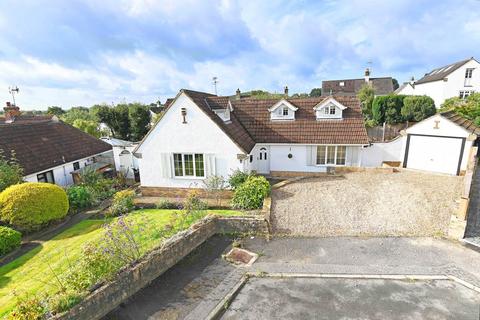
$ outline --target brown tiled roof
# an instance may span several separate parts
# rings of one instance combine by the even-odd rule
[[[231,121],[225,122],[218,116],[214,113],[209,105],[211,103],[218,107],[223,103],[228,103],[228,97],[226,101],[223,97],[218,97],[212,94],[183,89],[182,91],[190,97],[224,132],[243,150],[248,153],[252,150],[255,145],[255,142],[233,112],[231,112],[230,117]]]
[[[0,150],[2,150],[5,156],[10,156],[12,150],[15,152],[15,157],[24,169],[24,174],[26,175],[46,170],[56,166],[98,154],[113,149],[110,145],[82,131],[60,121],[56,121],[49,119],[33,119],[27,120],[23,119],[10,124],[0,123]]]
[[[332,80],[322,81],[322,92],[326,95],[330,94],[335,95],[356,95],[365,83],[365,79],[354,79]],[[393,86],[392,77],[382,77],[380,78],[370,78],[370,82],[374,89],[376,95],[386,95],[391,93],[394,91]],[[340,86],[340,82],[344,82],[344,86]]]
[[[468,131],[477,135],[480,136],[480,127],[479,127],[472,122],[472,121],[465,118],[455,112],[455,111],[451,110],[446,112],[441,113],[442,116],[450,120],[460,126],[464,128]]]
[[[356,97],[339,96],[337,97],[332,97],[347,108],[343,112],[343,119],[333,120],[316,120],[315,112],[313,108],[328,97],[303,98],[295,99],[286,99],[299,109],[295,113],[295,121],[271,121],[268,109],[280,100],[276,99],[261,100],[257,99],[249,99],[231,100],[235,115],[249,133],[256,143],[289,143],[312,144],[368,144],[369,142],[362,115],[359,101]]]
[[[428,73],[423,77],[417,81],[416,80],[415,84],[419,84],[426,83],[434,81],[442,80],[454,71],[456,70],[474,58],[473,57],[468,59],[467,59],[450,64],[433,70]]]

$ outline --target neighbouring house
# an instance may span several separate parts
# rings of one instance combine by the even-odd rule
[[[374,89],[376,96],[387,95],[393,93],[394,89],[393,84],[393,79],[390,77],[384,77],[374,78],[370,77],[370,70],[366,68],[364,78],[358,79],[353,79],[331,80],[322,81],[322,93],[326,95],[356,95],[362,87],[366,84],[370,84]]]
[[[363,164],[368,167],[378,167],[386,163],[394,163],[405,168],[456,175],[464,174],[470,157],[476,155],[473,147],[477,145],[477,139],[480,134],[480,128],[471,121],[464,118],[450,110],[449,112],[439,113],[415,124],[403,131],[402,135],[393,140],[388,142],[372,143],[369,148],[364,149]]]
[[[133,179],[138,178],[138,163],[137,159],[133,155],[133,150],[138,146],[138,142],[133,142],[115,138],[111,137],[102,137],[100,139],[111,145],[113,149],[113,156],[115,164],[115,168],[117,172],[121,172],[129,179]]]
[[[100,171],[108,170],[113,162],[112,146],[92,136],[61,121],[56,116],[23,116],[17,106],[6,104],[4,117],[0,117],[0,151],[7,157],[11,157],[12,153],[24,170],[24,180],[32,182],[44,182],[55,183],[62,186],[66,186],[74,183],[74,176],[87,166],[92,166]]]
[[[202,187],[202,182],[207,176],[216,175],[226,177],[236,170],[247,172],[254,171],[261,174],[286,175],[305,173],[323,173],[334,167],[356,167],[362,164],[362,148],[369,144],[359,101],[356,97],[342,96],[332,96],[309,98],[258,99],[242,98],[238,89],[236,97],[224,97],[206,93],[183,89],[169,104],[162,118],[149,132],[134,151],[134,155],[138,158],[142,187],[186,188],[191,187]]]
[[[397,94],[414,95],[426,95],[431,97],[434,101],[437,108],[440,108],[442,104],[446,99],[457,96],[463,99],[467,97],[471,94],[480,90],[480,63],[474,57],[456,62],[433,70],[426,74],[420,79],[416,81],[412,78],[411,81],[404,83],[395,91]]]

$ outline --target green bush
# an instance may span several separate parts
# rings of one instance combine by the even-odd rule
[[[111,217],[123,215],[133,210],[134,208],[134,198],[135,194],[133,190],[121,190],[123,191],[116,192],[113,198],[112,203],[110,207],[106,212],[106,217]]]
[[[74,186],[70,187],[66,190],[69,201],[70,207],[71,209],[76,211],[90,207],[94,204],[94,200],[89,188],[81,185],[77,185],[79,186]]]
[[[207,203],[201,200],[197,191],[193,190],[188,193],[188,194],[184,201],[183,205],[183,209],[187,211],[204,210],[206,210],[208,207]]]
[[[232,207],[240,209],[256,209],[262,207],[264,198],[270,193],[270,185],[268,181],[262,176],[253,176],[248,178],[245,182],[235,189],[234,195],[232,201]]]
[[[13,185],[4,190],[0,195],[0,220],[10,225],[19,230],[28,232],[37,230],[51,222],[62,218],[67,214],[69,207],[68,198],[66,192],[60,187],[53,184],[28,182],[21,184]]]
[[[15,230],[8,227],[2,226],[0,226],[0,256],[2,256],[12,251],[17,248],[21,245],[21,233]]]
[[[39,320],[44,319],[47,312],[47,309],[44,303],[40,298],[36,296],[32,297],[17,297],[18,299],[17,303],[14,309],[10,313],[7,318],[9,320]]]
[[[179,207],[182,207],[177,203],[173,202],[166,199],[160,199],[156,204],[156,208],[159,209],[179,209]]]
[[[231,188],[235,190],[237,188],[247,180],[252,175],[241,171],[237,169],[238,170],[233,171],[233,173],[229,176],[228,180],[228,184],[229,184]]]
[[[433,99],[427,96],[406,96],[403,101],[403,106],[401,110],[401,113],[405,121],[420,121],[429,117],[436,113],[436,108]]]
[[[373,100],[372,109],[372,118],[376,123],[381,124],[385,122],[389,124],[393,124],[403,122],[404,119],[401,113],[401,110],[403,106],[403,101],[406,96],[404,95],[389,95],[385,96],[378,96]]]

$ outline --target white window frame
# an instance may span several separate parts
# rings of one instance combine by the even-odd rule
[[[289,108],[286,106],[284,106],[282,110],[282,116],[288,116],[289,114]]]
[[[184,153],[176,152],[174,153],[173,154],[173,167],[174,177],[178,179],[190,179],[201,178],[205,178],[205,154],[201,153]],[[185,157],[186,155],[190,155],[192,156],[193,164],[193,175],[186,175],[185,172]],[[197,155],[202,155],[203,163],[203,175],[201,176],[197,176],[196,173],[197,170],[196,165],[195,156]],[[177,154],[181,155],[182,165],[182,175],[177,175],[175,168],[175,155]]]
[[[459,92],[459,98],[461,99],[465,99],[472,94],[476,92],[473,90],[462,90],[460,91]]]
[[[473,72],[475,68],[467,68],[465,73],[465,77],[464,86],[471,86],[471,80],[473,76]]]
[[[316,146],[315,159],[315,165],[318,166],[346,166],[348,155],[347,157],[348,151],[348,149],[346,145],[318,145]],[[345,147],[345,163],[343,164],[338,164],[338,147]],[[317,162],[318,158],[317,156],[318,152],[318,148],[322,148],[321,147],[325,148],[325,159],[324,163],[319,163]],[[335,147],[334,163],[328,163],[328,147]]]

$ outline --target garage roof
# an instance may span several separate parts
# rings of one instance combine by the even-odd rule
[[[480,136],[480,127],[479,127],[473,122],[463,117],[452,110],[453,111],[449,111],[440,113],[442,116],[446,118],[470,132]]]

